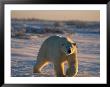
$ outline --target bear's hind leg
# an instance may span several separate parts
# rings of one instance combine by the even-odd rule
[[[42,68],[49,63],[47,62],[49,61],[43,60],[40,62],[38,61],[36,65],[34,66],[33,73],[40,73]]]

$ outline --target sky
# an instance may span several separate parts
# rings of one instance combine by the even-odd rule
[[[12,10],[11,13],[11,18],[21,18],[19,19],[26,18],[26,19],[29,18],[44,19],[45,20],[73,20],[88,21],[100,21],[100,11],[98,10]]]

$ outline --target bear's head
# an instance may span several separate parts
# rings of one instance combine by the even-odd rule
[[[78,65],[77,52],[77,47],[76,43],[72,41],[67,39],[68,38],[63,38],[61,44],[61,48],[62,52],[66,57],[68,62],[69,68],[67,70],[66,75],[69,76],[75,76],[77,74],[78,70]]]
[[[75,42],[71,42],[66,38],[62,38],[61,47],[62,52],[67,55],[68,55],[72,54],[76,52],[76,47],[77,47]]]

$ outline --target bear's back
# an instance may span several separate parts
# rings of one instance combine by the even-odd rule
[[[42,57],[49,58],[56,57],[58,55],[59,57],[60,51],[59,53],[60,49],[60,43],[62,42],[62,38],[64,37],[56,36],[51,36],[45,40],[41,46],[40,50],[39,51],[38,57]]]

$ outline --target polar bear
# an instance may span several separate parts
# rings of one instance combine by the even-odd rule
[[[76,43],[71,40],[70,38],[57,36],[55,35],[56,36],[51,36],[45,40],[40,49],[37,57],[37,62],[35,66],[34,67],[33,72],[36,73],[40,73],[42,68],[50,62],[52,62],[54,65],[54,69],[57,77],[71,77],[76,75],[78,71],[78,65],[77,52],[77,48]],[[64,71],[64,62],[67,61],[68,65],[68,68],[65,75]]]

